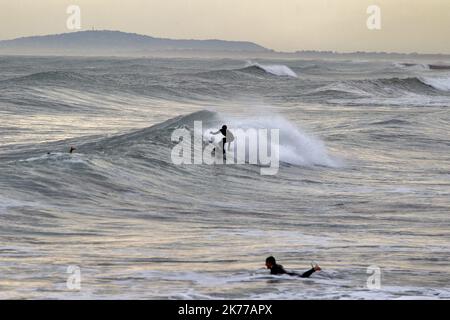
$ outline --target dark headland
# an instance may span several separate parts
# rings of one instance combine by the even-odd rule
[[[151,55],[155,53],[171,52],[188,53],[214,53],[218,52],[243,53],[259,53],[270,52],[270,50],[252,42],[242,41],[208,40],[181,40],[158,38],[139,34],[105,30],[97,31],[82,31],[51,35],[25,37],[9,40],[0,41],[0,54],[49,55]]]

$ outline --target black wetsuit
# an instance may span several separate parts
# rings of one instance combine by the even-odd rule
[[[312,268],[302,274],[300,274],[293,272],[287,272],[282,265],[276,264],[272,266],[271,270],[270,268],[272,276],[273,275],[276,275],[287,274],[291,276],[298,276],[302,278],[307,278],[311,276],[315,271],[314,268]]]
[[[223,155],[225,159],[225,152],[226,154],[225,150],[226,138],[226,134],[227,130],[222,128],[218,131],[225,137],[222,140],[222,145]],[[215,152],[215,148],[214,147],[213,152]]]
[[[223,154],[225,154],[225,150],[226,138],[226,132],[227,130],[223,128],[222,128],[219,130],[224,137],[222,140],[223,142],[222,148],[223,150]]]

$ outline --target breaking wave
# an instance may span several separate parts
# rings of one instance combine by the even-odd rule
[[[252,62],[248,62],[246,68],[240,70],[261,70],[267,73],[277,76],[285,76],[290,77],[297,78],[298,76],[294,71],[287,66],[285,65],[264,65],[257,63]]]
[[[421,82],[435,89],[442,91],[450,91],[450,76],[445,76],[447,77],[422,77],[418,78]]]

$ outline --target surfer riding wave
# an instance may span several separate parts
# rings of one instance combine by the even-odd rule
[[[211,131],[210,130],[210,134],[215,135],[219,134],[220,132],[223,136],[222,143],[222,149],[224,157],[225,157],[225,144],[228,143],[228,150],[230,150],[231,141],[232,142],[233,142],[235,138],[231,131],[230,132],[227,128],[227,125],[223,125],[222,128],[215,132]],[[215,150],[216,149],[212,150],[215,151]]]

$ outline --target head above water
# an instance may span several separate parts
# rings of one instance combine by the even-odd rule
[[[272,256],[270,256],[266,258],[266,267],[269,269],[273,268],[271,267],[274,266],[276,263],[276,261],[274,257]]]

